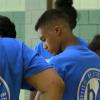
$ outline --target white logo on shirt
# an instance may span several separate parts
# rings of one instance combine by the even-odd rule
[[[0,75],[0,100],[10,100],[10,92],[8,86],[2,77]]]
[[[78,88],[77,99],[78,100],[100,100],[100,70],[93,68],[89,69],[84,73],[84,74],[81,80]]]

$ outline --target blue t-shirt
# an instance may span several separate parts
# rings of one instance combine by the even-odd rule
[[[0,38],[0,100],[19,100],[19,96],[20,90],[24,84],[25,82],[25,78],[30,77],[50,67],[47,66],[49,66],[45,61],[43,58],[44,57],[39,56],[36,52],[29,48],[22,42],[19,41],[15,39],[7,38]],[[26,84],[24,88],[28,88],[28,83],[27,85]]]
[[[35,50],[36,51],[46,59],[48,59],[54,55],[52,54],[46,50],[43,46],[43,42],[41,41],[38,43],[37,44],[34,48]],[[78,37],[75,38],[80,42],[81,45],[88,46],[88,43],[80,38]]]
[[[53,57],[48,60],[48,63],[52,65],[62,78],[64,80],[65,84],[65,90],[64,95],[62,100],[100,100],[100,58],[93,52],[89,50],[86,46],[78,45],[73,45],[68,47],[67,47],[63,52]],[[90,99],[91,98],[93,99]]]

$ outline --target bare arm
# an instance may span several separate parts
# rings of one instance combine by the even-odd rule
[[[64,90],[64,84],[62,80],[56,72],[51,68],[49,69],[48,69],[37,74],[29,78],[27,78],[27,82],[31,84],[33,87],[37,88],[37,90],[39,90],[41,94],[39,99],[37,100],[62,100],[62,98]]]
[[[37,92],[38,91],[33,91],[35,92],[30,92],[30,95],[29,98],[30,96],[29,100],[35,100],[35,99]]]
[[[36,95],[34,100],[40,100],[41,94],[41,92],[37,91]]]
[[[38,91],[34,91],[36,92],[30,92],[30,99],[28,100],[40,100],[40,95],[42,94]]]

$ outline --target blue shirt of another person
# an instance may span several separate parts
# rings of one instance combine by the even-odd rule
[[[48,61],[48,63],[52,65],[62,78],[63,79],[65,84],[65,88],[64,95],[62,100],[99,100],[100,98],[100,58],[93,52],[89,50],[86,46],[78,45],[73,45],[68,47],[67,47],[63,52],[55,56],[50,58]]]
[[[20,89],[23,88],[23,84],[24,86],[24,90],[25,88],[27,89],[31,89],[27,87],[29,87],[29,84],[26,84],[25,79],[25,78],[30,77],[44,70],[49,68],[49,66],[45,61],[43,58],[44,57],[39,56],[36,52],[26,46],[24,43],[14,39],[8,38],[0,38],[0,100],[19,100],[19,97]]]

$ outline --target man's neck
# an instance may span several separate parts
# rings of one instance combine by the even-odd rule
[[[61,48],[62,52],[66,47],[73,45],[79,45],[81,43],[75,38],[76,37],[72,35],[72,37],[68,38],[64,37],[66,38],[62,39],[62,43],[61,46],[62,44]]]

